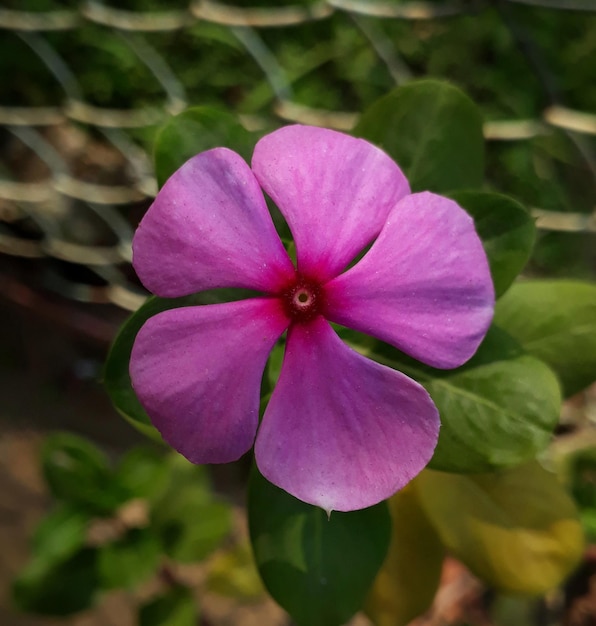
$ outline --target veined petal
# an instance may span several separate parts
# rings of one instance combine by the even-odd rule
[[[150,318],[138,333],[131,355],[130,372],[133,388],[156,428],[169,444],[194,463],[221,463],[236,460],[252,446],[258,423],[261,379],[266,361],[273,346],[289,324],[276,299],[249,299],[237,302],[172,309]]]
[[[262,138],[256,145],[252,161],[253,170],[262,187],[278,206],[292,231],[297,251],[298,270],[303,274],[323,282],[338,274],[367,245],[378,235],[387,216],[396,203],[409,192],[408,182],[397,165],[382,151],[366,141],[327,129],[296,125],[282,128]]]
[[[225,148],[217,148],[199,154],[188,161],[168,179],[139,225],[133,240],[133,265],[141,281],[154,294],[164,297],[176,297],[211,288],[224,287],[239,287],[274,292],[294,274],[294,268],[276,232],[259,186],[251,170],[239,155]]]
[[[435,367],[452,368],[461,365],[473,355],[491,323],[494,306],[494,291],[487,259],[471,217],[452,200],[427,192],[410,195],[403,199],[389,217],[384,229],[369,251],[357,264],[325,286],[326,302],[326,315],[330,320],[377,337],[417,359]]]
[[[331,510],[347,511],[365,508],[391,496],[422,470],[430,459],[436,444],[439,428],[439,413],[424,388],[401,373],[366,358],[345,345],[323,318],[319,317],[308,324],[297,324],[290,327],[282,370],[258,432],[255,448],[257,466],[267,479],[303,501]]]

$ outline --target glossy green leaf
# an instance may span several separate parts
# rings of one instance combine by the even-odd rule
[[[455,200],[473,217],[477,231],[483,243],[488,259],[497,297],[501,296],[509,287],[528,261],[535,239],[535,221],[522,205],[509,197],[500,194],[477,191],[460,191],[448,195]]]
[[[43,475],[56,499],[73,503],[97,514],[107,514],[113,511],[128,498],[129,494],[116,480],[103,453],[95,446],[83,438],[66,433],[58,433],[48,437],[44,443],[41,456]]]
[[[120,414],[143,433],[156,441],[162,441],[160,435],[152,425],[149,418],[132,388],[129,372],[129,363],[131,351],[137,334],[147,319],[165,310],[185,305],[187,299],[166,299],[151,297],[135,312],[128,319],[120,329],[111,347],[104,367],[103,380],[107,392],[113,404]]]
[[[565,396],[573,395],[589,385],[596,380],[596,285],[584,282],[567,280],[535,280],[516,283],[498,303],[494,321],[517,339],[528,353],[546,362],[557,374],[562,384]]]
[[[583,551],[584,544],[582,531],[575,506],[554,475],[543,468],[535,461],[499,473],[465,476],[426,471],[419,476],[416,486],[420,501],[446,548],[489,585],[501,590],[529,594],[540,594],[558,585],[577,563]]]
[[[415,485],[418,479],[417,478],[388,500],[392,521],[392,534],[388,554],[368,596],[364,610],[376,626],[405,626],[418,616],[430,608],[439,585],[445,550],[434,528],[430,523],[420,504]]]
[[[154,574],[160,562],[161,551],[159,543],[151,531],[145,529],[131,529],[122,537],[110,543],[105,544],[98,549],[98,572],[101,586],[105,589],[126,588],[131,588],[149,578]]]
[[[226,147],[235,151],[249,161],[257,137],[245,129],[239,122],[237,117],[220,109],[203,106],[189,109],[171,118],[160,130],[157,135],[154,146],[154,157],[156,174],[160,188],[170,175],[179,168],[189,159],[200,152],[217,147]]]
[[[248,508],[250,535],[257,565],[264,583],[272,597],[285,609],[299,626],[333,626],[343,624],[361,608],[367,593],[386,555],[390,537],[390,520],[386,502],[368,509],[347,513],[333,512],[329,520],[323,510],[301,502],[268,482],[254,469],[250,478]]]
[[[96,570],[96,551],[90,548],[85,548],[61,562],[51,564],[45,559],[33,559],[13,582],[13,600],[20,609],[28,612],[56,616],[68,615],[87,609],[93,604],[98,588],[98,580]]]
[[[138,626],[196,626],[199,622],[199,612],[198,607],[189,589],[179,586],[171,589],[140,607],[138,618]]]
[[[38,525],[32,539],[32,551],[36,559],[45,561],[50,565],[64,560],[82,548],[86,540],[86,534],[90,518],[89,514],[71,503],[60,504],[45,517]]]
[[[184,460],[172,476],[171,485],[163,497],[156,501],[151,512],[151,524],[159,539],[166,554],[176,561],[183,562],[192,562],[202,560],[217,548],[231,531],[231,509],[229,505],[216,499],[209,486],[204,467],[194,466]]]
[[[453,472],[484,472],[521,463],[533,457],[548,445],[560,413],[560,391],[556,376],[544,363],[524,352],[517,342],[500,329],[492,327],[475,355],[463,366],[454,370],[439,370],[428,367],[383,344],[379,345],[380,354],[368,351],[370,355],[421,382],[428,391],[439,410],[441,418],[441,427],[438,444],[430,464],[435,469]]]
[[[238,289],[217,289],[190,296],[169,299],[154,297],[150,297],[136,312],[131,315],[121,328],[111,347],[104,367],[103,380],[107,392],[113,404],[120,414],[145,435],[161,443],[161,437],[157,431],[152,425],[150,419],[132,389],[129,372],[129,363],[131,351],[137,334],[144,323],[151,317],[163,311],[178,307],[217,303],[231,300],[240,299],[253,293]]]
[[[404,170],[413,191],[429,190],[439,193],[462,188],[475,188],[482,185],[484,168],[484,144],[481,115],[474,103],[461,91],[448,83],[432,80],[423,80],[409,83],[394,90],[377,101],[364,112],[354,131],[355,135],[371,141],[386,151]]]

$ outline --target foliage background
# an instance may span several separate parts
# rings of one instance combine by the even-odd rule
[[[0,69],[5,78],[0,88],[0,107],[4,152],[0,199],[3,203],[0,252],[18,257],[51,257],[50,287],[76,299],[105,301],[134,311],[143,296],[127,268],[131,232],[155,190],[150,153],[156,127],[170,113],[180,112],[186,105],[206,105],[241,114],[247,127],[264,131],[292,120],[348,129],[357,121],[357,114],[396,85],[417,77],[439,77],[454,82],[482,107],[488,143],[487,186],[511,195],[534,210],[542,227],[531,270],[538,274],[594,275],[596,88],[593,80],[596,54],[596,14],[591,0],[499,0],[494,2],[437,0],[423,3],[398,0],[281,1],[197,2],[138,0],[116,3],[41,0],[9,1],[0,13]]]

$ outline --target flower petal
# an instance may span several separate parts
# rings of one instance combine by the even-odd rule
[[[258,432],[255,448],[257,466],[267,479],[303,501],[331,510],[347,511],[365,508],[391,496],[423,469],[431,457],[437,441],[439,426],[438,412],[424,388],[401,373],[366,358],[345,345],[324,319],[320,317],[305,325],[298,324],[290,327],[282,371]]]
[[[473,355],[491,323],[494,305],[494,291],[487,259],[471,217],[451,199],[425,192],[411,195],[402,200],[390,216],[382,232],[370,250],[357,264],[325,286],[327,317],[332,321],[380,338],[413,357],[434,367],[451,368],[461,365]]]
[[[221,463],[235,460],[251,448],[258,423],[261,378],[267,358],[273,346],[287,326],[288,322],[276,299],[251,299],[237,302],[172,309],[150,318],[138,333],[131,355],[130,372],[133,388],[155,426],[169,444],[194,463]]]
[[[256,145],[252,162],[254,172],[261,185],[279,207],[291,230],[296,244],[298,268],[301,273],[324,282],[336,275],[367,245],[378,235],[389,212],[403,196],[409,193],[408,183],[400,169],[384,152],[367,142],[332,130],[296,125],[282,128],[262,138]]]
[[[239,287],[274,292],[294,274],[294,268],[276,232],[259,186],[251,170],[239,155],[223,147],[200,153],[188,161],[168,179],[139,225],[133,240],[133,265],[141,281],[151,292],[164,297],[176,297],[215,287]]]

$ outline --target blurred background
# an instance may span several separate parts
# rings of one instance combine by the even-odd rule
[[[57,493],[51,479],[52,450],[43,444],[46,434],[64,430],[93,440],[112,465],[143,438],[111,408],[100,382],[103,360],[120,324],[147,297],[130,266],[132,233],[157,190],[152,163],[152,141],[161,122],[189,106],[206,105],[237,114],[248,129],[267,131],[285,123],[302,122],[350,131],[361,111],[395,86],[420,77],[445,78],[461,88],[483,108],[487,146],[486,187],[516,197],[534,213],[540,231],[528,275],[593,279],[596,273],[596,0],[235,0],[126,0],[110,2],[67,0],[1,0],[0,15],[0,443],[0,625],[5,626],[46,624],[125,625],[134,623],[132,607],[139,599],[130,591],[114,591],[94,609],[61,621],[17,613],[11,605],[11,581],[31,556],[30,538]],[[161,572],[162,577],[187,576],[201,590],[202,624],[282,624],[286,618],[264,597],[249,565],[239,567],[244,536],[241,494],[234,468],[214,475],[216,487],[232,505],[224,526],[231,536],[223,553],[245,577],[232,590],[214,586],[203,568]],[[566,404],[561,431],[596,418],[594,390]],[[481,593],[471,581],[452,602],[455,613],[440,623],[465,623],[467,602],[474,605]],[[582,612],[592,620],[565,623],[596,624],[596,594],[590,597],[585,588]],[[119,509],[141,492],[137,484],[117,502]]]

